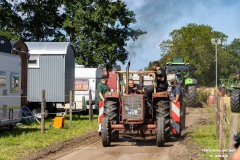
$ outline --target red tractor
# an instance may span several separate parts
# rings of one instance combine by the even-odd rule
[[[144,79],[144,75],[147,75],[151,71],[130,71],[128,66],[126,72],[122,71],[117,71],[118,77],[118,90],[115,92],[108,92],[104,95],[106,99],[104,103],[104,117],[102,120],[102,127],[101,133],[102,139],[102,143],[104,147],[110,146],[112,140],[112,136],[119,136],[119,130],[132,132],[139,131],[142,133],[149,131],[156,134],[156,142],[157,146],[164,146],[165,141],[170,139],[170,134],[171,130],[170,117],[170,105],[168,93],[167,91],[161,92],[156,92],[156,88],[152,96],[150,106],[147,99],[144,94],[128,94],[128,85],[129,75],[137,75],[139,78],[139,80],[135,80],[142,86],[147,87],[143,84]],[[154,76],[150,82],[156,87],[156,79]]]

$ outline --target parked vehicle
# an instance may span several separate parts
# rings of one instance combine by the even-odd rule
[[[172,62],[168,62],[165,67],[166,67],[166,72],[168,81],[169,81],[173,78],[175,78],[180,85],[181,85],[184,92],[184,96],[186,103],[187,106],[193,106],[196,104],[196,100],[197,94],[196,95],[197,87],[197,80],[190,75],[190,64],[188,63],[184,63],[183,58],[173,58],[173,60]]]
[[[89,90],[91,90],[91,94],[92,98],[91,104],[93,108],[94,109],[98,109],[96,104],[98,104],[97,99],[98,94],[97,91],[97,85],[100,81],[103,74],[103,70],[99,68],[86,68],[82,65],[75,65],[75,92],[74,97],[75,101],[74,105],[74,109],[79,110],[84,110],[89,109]],[[69,108],[67,105],[66,106]]]
[[[27,71],[27,64],[28,52],[27,54],[28,49],[24,43],[20,41],[13,44],[13,49],[10,41],[6,38],[0,35],[0,127],[5,126],[12,126],[17,123],[21,121],[22,115],[21,105],[26,105],[26,96],[24,96],[26,93],[26,88],[25,84],[27,83],[26,79]],[[17,46],[19,48],[14,48]]]

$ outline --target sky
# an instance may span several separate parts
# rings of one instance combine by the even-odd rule
[[[170,39],[169,34],[172,30],[178,29],[190,23],[194,23],[199,25],[203,25],[202,24],[211,26],[213,30],[222,32],[228,36],[227,44],[231,43],[234,38],[240,38],[240,1],[236,0],[121,0],[126,3],[128,9],[134,11],[137,22],[130,26],[135,29],[140,29],[147,32],[147,34],[140,37],[135,41],[129,41],[126,48],[129,53],[129,59],[131,63],[130,70],[136,70],[143,69],[148,66],[149,62],[161,59],[160,55],[161,51],[158,45],[164,40]],[[117,63],[121,65],[121,69],[124,70],[126,69],[126,64]]]

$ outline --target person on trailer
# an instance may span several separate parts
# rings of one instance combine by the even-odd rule
[[[129,94],[143,94],[144,93],[143,89],[140,85],[136,84],[135,84],[133,79],[129,79],[128,83],[129,87],[128,95]]]
[[[160,67],[160,63],[158,61],[154,61],[152,64],[152,68],[156,71],[155,73],[156,81],[157,79],[156,90],[158,92],[167,91],[168,87],[168,85],[166,73],[164,68]],[[145,91],[148,101],[150,101],[151,103],[152,94],[154,91],[154,85],[147,87],[145,87]],[[149,76],[152,77],[154,73],[149,73]]]

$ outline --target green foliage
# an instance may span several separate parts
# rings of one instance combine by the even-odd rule
[[[162,50],[162,55],[161,64],[165,64],[167,62],[172,61],[172,57],[181,57],[193,67],[196,69],[192,71],[193,78],[194,77],[197,79],[199,84],[205,85],[206,84],[214,84],[213,81],[215,78],[215,46],[211,42],[211,38],[219,38],[223,43],[227,40],[227,36],[221,32],[215,31],[210,26],[206,25],[189,24],[179,29],[174,30],[169,34],[172,38],[171,40],[167,40],[162,42],[160,46]],[[226,50],[226,46],[219,44],[218,47],[218,78],[229,76],[230,73],[236,68],[234,63],[232,63],[235,57]]]
[[[22,1],[18,4],[16,4],[16,12],[18,12],[22,17],[22,26],[20,34],[22,39],[26,41],[51,41],[49,40],[55,41],[56,39],[61,40],[61,36],[63,41],[65,37],[61,30],[61,28],[63,20],[62,16],[60,13],[59,8],[62,4],[61,1],[57,0],[43,1],[45,0],[29,0],[27,1]]]
[[[77,1],[73,0],[53,0],[49,1],[39,0],[15,1],[10,3],[6,0],[0,0],[1,7],[0,27],[3,32],[0,32],[0,34],[12,39],[20,38],[25,41],[65,41],[69,40],[75,44],[77,50],[76,57],[76,61],[80,64],[82,64],[88,67],[97,67],[100,65],[104,66],[109,65],[115,65],[117,60],[124,63],[128,57],[128,53],[126,49],[127,41],[131,39],[136,40],[141,35],[147,33],[137,29],[132,29],[129,24],[136,23],[135,15],[133,11],[128,10],[126,4],[120,0],[113,1],[111,0],[81,0]],[[18,35],[15,37],[12,35]]]
[[[198,88],[197,91],[197,100],[198,102],[202,102],[207,103],[208,96],[210,95],[210,91],[205,88]]]
[[[19,38],[18,33],[20,29],[21,23],[21,18],[13,9],[14,6],[9,2],[6,0],[0,0],[0,35],[4,36],[9,39],[14,40],[18,40]]]
[[[126,46],[126,41],[130,39],[136,40],[140,35],[146,33],[140,30],[134,30],[130,28],[130,24],[136,22],[134,13],[126,8],[126,4],[120,0],[114,2],[110,0],[81,0],[74,3],[70,1],[65,1],[66,18],[63,27],[67,32],[70,36],[70,40],[76,44],[78,52],[77,55],[77,62],[86,66],[95,67],[106,64],[115,65],[117,60],[124,63],[128,56],[128,53],[125,48]]]

